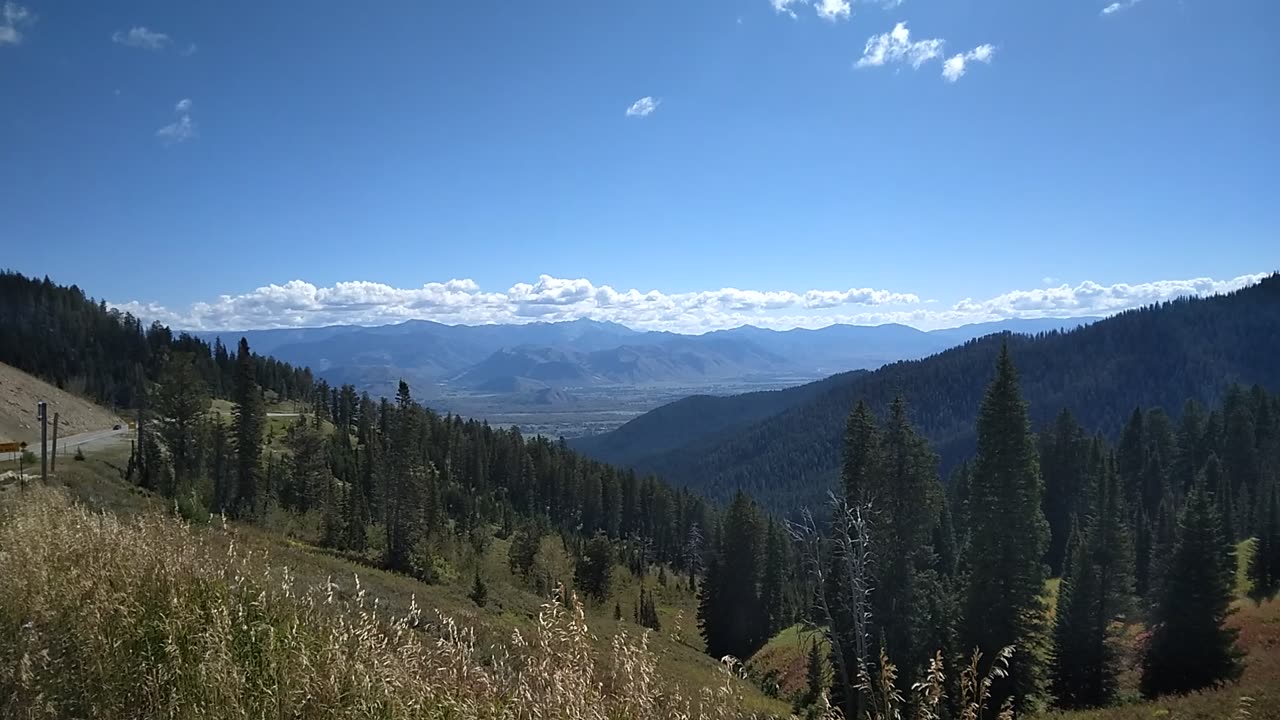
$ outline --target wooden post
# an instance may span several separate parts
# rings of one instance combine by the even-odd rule
[[[47,412],[47,406],[45,401],[38,401],[38,417],[41,427],[41,474],[42,482],[47,484],[48,462]]]
[[[51,471],[56,472],[56,460],[58,453],[58,437],[59,413],[55,412],[53,423],[52,444],[52,454],[50,466]]]

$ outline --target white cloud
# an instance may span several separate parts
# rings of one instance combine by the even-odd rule
[[[191,99],[181,99],[176,103],[174,111],[178,116],[177,120],[157,130],[156,135],[167,145],[181,143],[194,138],[197,134],[197,127],[191,116],[192,104]]]
[[[1133,7],[1142,0],[1119,0],[1108,5],[1102,8],[1100,14],[1104,16],[1108,16]]]
[[[247,293],[194,304],[185,311],[173,311],[158,305],[135,302],[114,305],[148,319],[156,319],[185,329],[235,329],[343,324],[376,325],[412,319],[428,319],[453,323],[518,323],[539,320],[554,321],[590,318],[620,322],[637,327],[680,330],[728,327],[788,310],[803,313],[852,306],[911,306],[921,302],[917,295],[870,288],[807,291],[723,289],[679,293],[617,289],[582,278],[568,279],[542,275],[534,283],[517,283],[502,292],[484,291],[470,278],[428,283],[419,288],[397,288],[379,283],[360,281],[338,283],[331,287],[319,287],[301,280],[261,287]]]
[[[819,17],[827,21],[848,20],[852,14],[852,5],[856,2],[881,5],[886,10],[894,8],[902,4],[903,0],[770,0],[770,4],[776,14],[785,14],[794,20],[798,18],[796,8],[811,4]]]
[[[804,5],[808,4],[809,0],[770,0],[772,6],[775,12],[781,14],[786,14],[793,19],[797,19],[797,15],[792,6]]]
[[[898,22],[890,32],[872,36],[866,42],[862,57],[855,63],[858,68],[882,66],[889,63],[906,62],[911,64],[913,68],[918,68],[925,62],[940,56],[945,41],[937,38],[914,41],[910,40],[910,32],[905,22]]]
[[[190,43],[187,48],[186,48],[178,53],[185,57],[192,55],[196,53],[198,48],[196,43]]]
[[[653,113],[662,102],[650,96],[646,96],[635,101],[632,105],[628,107],[625,114],[629,117],[646,117]]]
[[[840,20],[847,20],[851,14],[851,5],[849,0],[816,0],[815,4],[815,8],[819,17],[832,22]]]
[[[966,53],[954,55],[943,62],[942,76],[949,82],[955,82],[965,74],[967,62],[974,61],[990,64],[996,48],[989,44],[983,44]]]
[[[1223,280],[1200,278],[1177,280],[1165,280],[1136,284],[1119,283],[1105,286],[1092,281],[1085,281],[1074,286],[1063,284],[1053,287],[1008,292],[986,300],[978,301],[967,298],[955,304],[951,309],[958,313],[992,319],[1011,317],[1041,317],[1101,315],[1185,296],[1213,294],[1232,291],[1257,282],[1266,277],[1266,272]]]
[[[150,30],[143,26],[136,26],[127,31],[118,31],[112,34],[112,41],[117,44],[135,48],[151,50],[161,50],[170,44],[171,40],[167,34]]]
[[[863,54],[855,63],[855,68],[880,67],[888,64],[907,63],[917,70],[925,63],[941,57],[945,41],[939,38],[912,40],[909,28],[905,22],[898,22],[890,32],[871,36],[865,43]],[[959,53],[942,61],[942,77],[952,83],[965,74],[968,63],[974,61],[989,64],[995,55],[995,45],[982,44],[965,53]]]
[[[6,1],[0,9],[0,46],[7,45],[17,45],[22,42],[23,36],[19,28],[33,24],[38,18],[24,6],[12,2]]]
[[[196,303],[183,311],[136,301],[111,305],[147,320],[159,320],[180,329],[213,330],[316,326],[332,324],[376,325],[419,319],[471,324],[563,321],[584,318],[617,322],[639,329],[699,332],[748,324],[773,328],[822,327],[835,323],[862,324],[902,323],[925,329],[1012,318],[1100,316],[1182,296],[1232,291],[1263,279],[1264,273],[1223,280],[1204,278],[1107,285],[1092,282],[1007,292],[982,300],[966,298],[948,307],[921,300],[916,294],[869,288],[800,291],[727,288],[679,293],[617,289],[582,278],[568,279],[542,275],[533,283],[518,283],[501,292],[484,290],[470,278],[428,283],[418,288],[400,288],[368,281],[344,282],[322,288],[301,280],[261,287],[247,293]],[[840,312],[862,308],[862,312]]]

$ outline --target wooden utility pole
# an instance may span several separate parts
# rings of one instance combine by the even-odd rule
[[[55,412],[53,422],[52,445],[52,455],[50,465],[50,470],[56,473],[56,461],[58,454],[58,439],[59,413]]]
[[[48,462],[47,412],[47,405],[45,401],[39,401],[37,409],[41,428],[41,474],[42,482],[47,484]]]

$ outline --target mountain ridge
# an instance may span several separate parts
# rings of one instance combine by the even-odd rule
[[[881,414],[896,394],[906,398],[912,419],[940,453],[944,470],[972,452],[974,418],[998,351],[1006,342],[1020,371],[1034,423],[1041,425],[1064,407],[1072,408],[1083,425],[1114,436],[1134,405],[1180,408],[1189,398],[1208,405],[1233,381],[1279,388],[1280,384],[1280,286],[1280,273],[1242,291],[1205,298],[1186,298],[1125,312],[1069,332],[988,335],[922,359],[897,361],[870,373],[837,375],[802,399],[798,387],[782,391],[794,402],[776,402],[776,412],[763,411],[747,396],[699,404],[696,416],[673,411],[671,405],[646,413],[606,435],[578,441],[578,448],[601,459],[618,458],[639,471],[656,473],[671,481],[721,499],[742,488],[777,510],[792,511],[800,504],[815,504],[835,477],[845,417],[856,399],[866,399]],[[656,436],[646,429],[653,424],[650,413],[662,418],[662,433]],[[721,417],[731,413],[754,419],[749,424],[735,423]],[[684,437],[684,442],[674,448],[663,438]],[[730,432],[701,429],[710,427],[728,428]]]
[[[333,381],[372,378],[358,389],[385,388],[385,378],[398,375],[465,390],[505,377],[525,377],[555,385],[638,385],[669,382],[700,384],[722,379],[766,376],[810,378],[851,370],[875,368],[893,361],[927,356],[983,332],[1006,325],[1033,328],[1067,327],[1094,321],[1093,317],[1006,321],[927,332],[895,323],[872,326],[834,324],[823,328],[776,330],[749,325],[697,334],[634,330],[619,324],[588,319],[520,324],[449,325],[427,320],[411,320],[387,326],[328,326],[317,328],[203,332],[196,335],[211,341],[220,337],[229,346],[243,334],[256,350],[312,369]]]

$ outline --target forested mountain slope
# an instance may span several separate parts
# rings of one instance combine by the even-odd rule
[[[615,431],[570,440],[572,447],[603,461],[623,465],[642,464],[647,458],[682,447],[711,442],[744,430],[757,422],[821,395],[828,390],[868,371],[857,370],[796,387],[726,396],[695,395],[661,406],[630,421]]]
[[[73,393],[105,405],[135,406],[140,381],[156,379],[162,365],[172,353],[192,354],[197,369],[215,397],[224,397],[231,385],[231,373],[234,357],[220,342],[210,343],[185,333],[176,333],[157,323],[145,328],[140,318],[108,308],[104,302],[96,302],[76,286],[58,286],[47,277],[41,280],[6,271],[0,271],[0,361]],[[311,391],[312,379],[310,371],[265,356],[253,355],[254,375],[260,386],[281,398],[300,398]]]
[[[1036,427],[1041,427],[1063,407],[1071,408],[1083,425],[1114,436],[1134,406],[1180,408],[1189,398],[1212,404],[1230,383],[1260,384],[1273,390],[1280,386],[1280,275],[1273,275],[1254,286],[1223,296],[1183,299],[1127,312],[1069,332],[1051,332],[1036,336],[992,335],[925,359],[895,363],[868,374],[837,376],[815,397],[785,408],[744,428],[735,426],[732,416],[744,413],[731,399],[694,405],[689,416],[673,411],[683,409],[674,404],[651,412],[667,426],[692,425],[735,427],[735,432],[715,435],[701,434],[673,449],[660,435],[634,433],[651,421],[642,416],[624,428],[580,446],[603,457],[625,458],[639,470],[651,471],[713,497],[726,498],[737,489],[746,490],[766,505],[784,512],[819,501],[835,477],[845,418],[856,399],[865,398],[880,413],[900,393],[908,403],[912,420],[940,452],[944,469],[973,452],[976,409],[1002,343],[1009,344]]]

